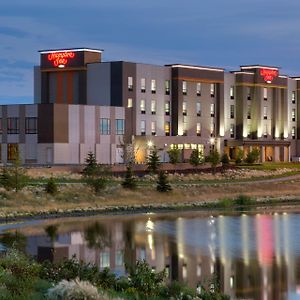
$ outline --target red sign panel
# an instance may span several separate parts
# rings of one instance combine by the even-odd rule
[[[64,68],[68,63],[69,60],[74,58],[75,56],[75,52],[72,52],[68,51],[66,52],[55,52],[48,54],[47,58],[48,60],[48,61],[52,62],[54,67]]]
[[[265,82],[270,83],[272,82],[274,78],[278,76],[278,70],[272,69],[260,69],[260,74],[264,79]]]

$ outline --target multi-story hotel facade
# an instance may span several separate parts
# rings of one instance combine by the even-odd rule
[[[239,71],[227,71],[221,68],[177,64],[161,66],[121,61],[102,62],[102,50],[82,49],[40,50],[40,65],[34,68],[34,104],[22,105],[0,105],[1,127],[1,161],[5,163],[11,161],[17,149],[24,163],[39,164],[82,164],[89,150],[94,152],[99,163],[123,163],[125,145],[132,145],[137,163],[144,162],[149,152],[155,146],[159,151],[162,161],[168,161],[167,151],[174,147],[182,149],[182,159],[187,161],[193,149],[199,149],[205,156],[213,149],[227,153],[233,160],[240,148],[245,153],[254,148],[259,148],[261,155],[261,161],[284,161],[297,160],[300,155],[300,146],[297,134],[299,126],[299,79],[281,75],[278,67],[255,65],[241,66]]]

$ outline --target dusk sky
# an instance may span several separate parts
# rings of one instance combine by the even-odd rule
[[[180,63],[223,67],[229,70],[237,70],[240,65],[253,64],[275,65],[281,67],[281,73],[295,76],[300,75],[300,0],[294,0],[212,0],[208,1],[194,0],[143,0],[74,0],[70,1],[12,0],[0,0],[0,104],[9,103],[33,103],[33,66],[39,63],[38,50],[57,48],[88,47],[104,49],[103,59],[107,61],[114,60],[121,60],[159,64]]]

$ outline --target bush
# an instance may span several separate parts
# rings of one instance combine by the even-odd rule
[[[169,161],[170,163],[175,165],[180,162],[181,150],[176,148],[174,148],[167,151],[167,152],[169,156]]]
[[[193,166],[196,167],[202,163],[203,161],[202,156],[201,158],[201,153],[198,149],[194,149],[191,154],[189,159],[189,163]]]
[[[98,177],[89,177],[87,178],[86,179],[86,184],[93,190],[95,194],[99,194],[100,191],[105,189],[107,185],[107,178],[102,177],[96,178]]]
[[[242,150],[240,149],[239,149],[236,156],[235,163],[236,165],[240,165],[242,163],[243,157],[244,155]]]
[[[163,288],[161,294],[159,295],[165,299],[174,299],[186,300],[195,299],[196,295],[196,293],[194,289],[187,287],[187,285],[179,282],[177,281],[173,281],[165,288]]]
[[[216,172],[216,168],[217,166],[220,162],[220,155],[217,150],[213,150],[213,152],[212,150],[207,158],[207,161],[210,162],[212,171],[213,176]]]
[[[15,162],[13,166],[13,167],[3,167],[0,176],[0,185],[6,189],[7,190],[14,190],[17,192],[21,190],[28,185],[28,181],[29,179],[27,175],[26,174],[26,170],[20,166],[19,162]]]
[[[229,164],[229,158],[227,154],[225,153],[224,153],[221,158],[221,162],[223,166],[228,166]]]
[[[49,194],[54,195],[58,193],[58,189],[57,184],[52,176],[46,184],[45,187],[45,192]]]
[[[253,164],[258,161],[260,156],[260,152],[259,149],[254,149],[248,153],[246,158],[246,162],[249,164]]]
[[[168,192],[172,190],[172,188],[168,181],[167,175],[164,171],[160,171],[158,175],[157,187],[157,191],[162,192]]]
[[[225,208],[229,208],[233,206],[234,204],[234,203],[233,199],[228,198],[224,198],[218,201],[218,207]]]
[[[252,205],[256,202],[250,197],[245,195],[241,195],[239,196],[234,200],[234,204],[239,206],[243,206]]]
[[[124,182],[123,180],[122,185],[124,188],[131,189],[135,189],[137,185],[136,180],[134,176],[131,164],[129,164],[126,169],[126,172]]]

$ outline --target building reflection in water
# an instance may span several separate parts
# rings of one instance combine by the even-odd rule
[[[300,215],[276,213],[272,215],[263,214],[230,216],[190,217],[179,217],[148,215],[141,217],[97,220],[81,222],[80,227],[60,225],[55,236],[50,237],[41,231],[30,233],[24,228],[24,232],[27,236],[27,252],[34,256],[39,260],[49,259],[56,262],[64,258],[70,258],[74,255],[83,261],[97,264],[100,268],[109,267],[120,275],[125,274],[125,264],[132,265],[138,260],[146,260],[153,269],[159,271],[166,269],[170,280],[177,280],[188,283],[191,287],[197,287],[200,283],[209,284],[209,280],[215,276],[218,280],[222,291],[235,299],[262,299],[266,300],[295,299],[300,298]]]

